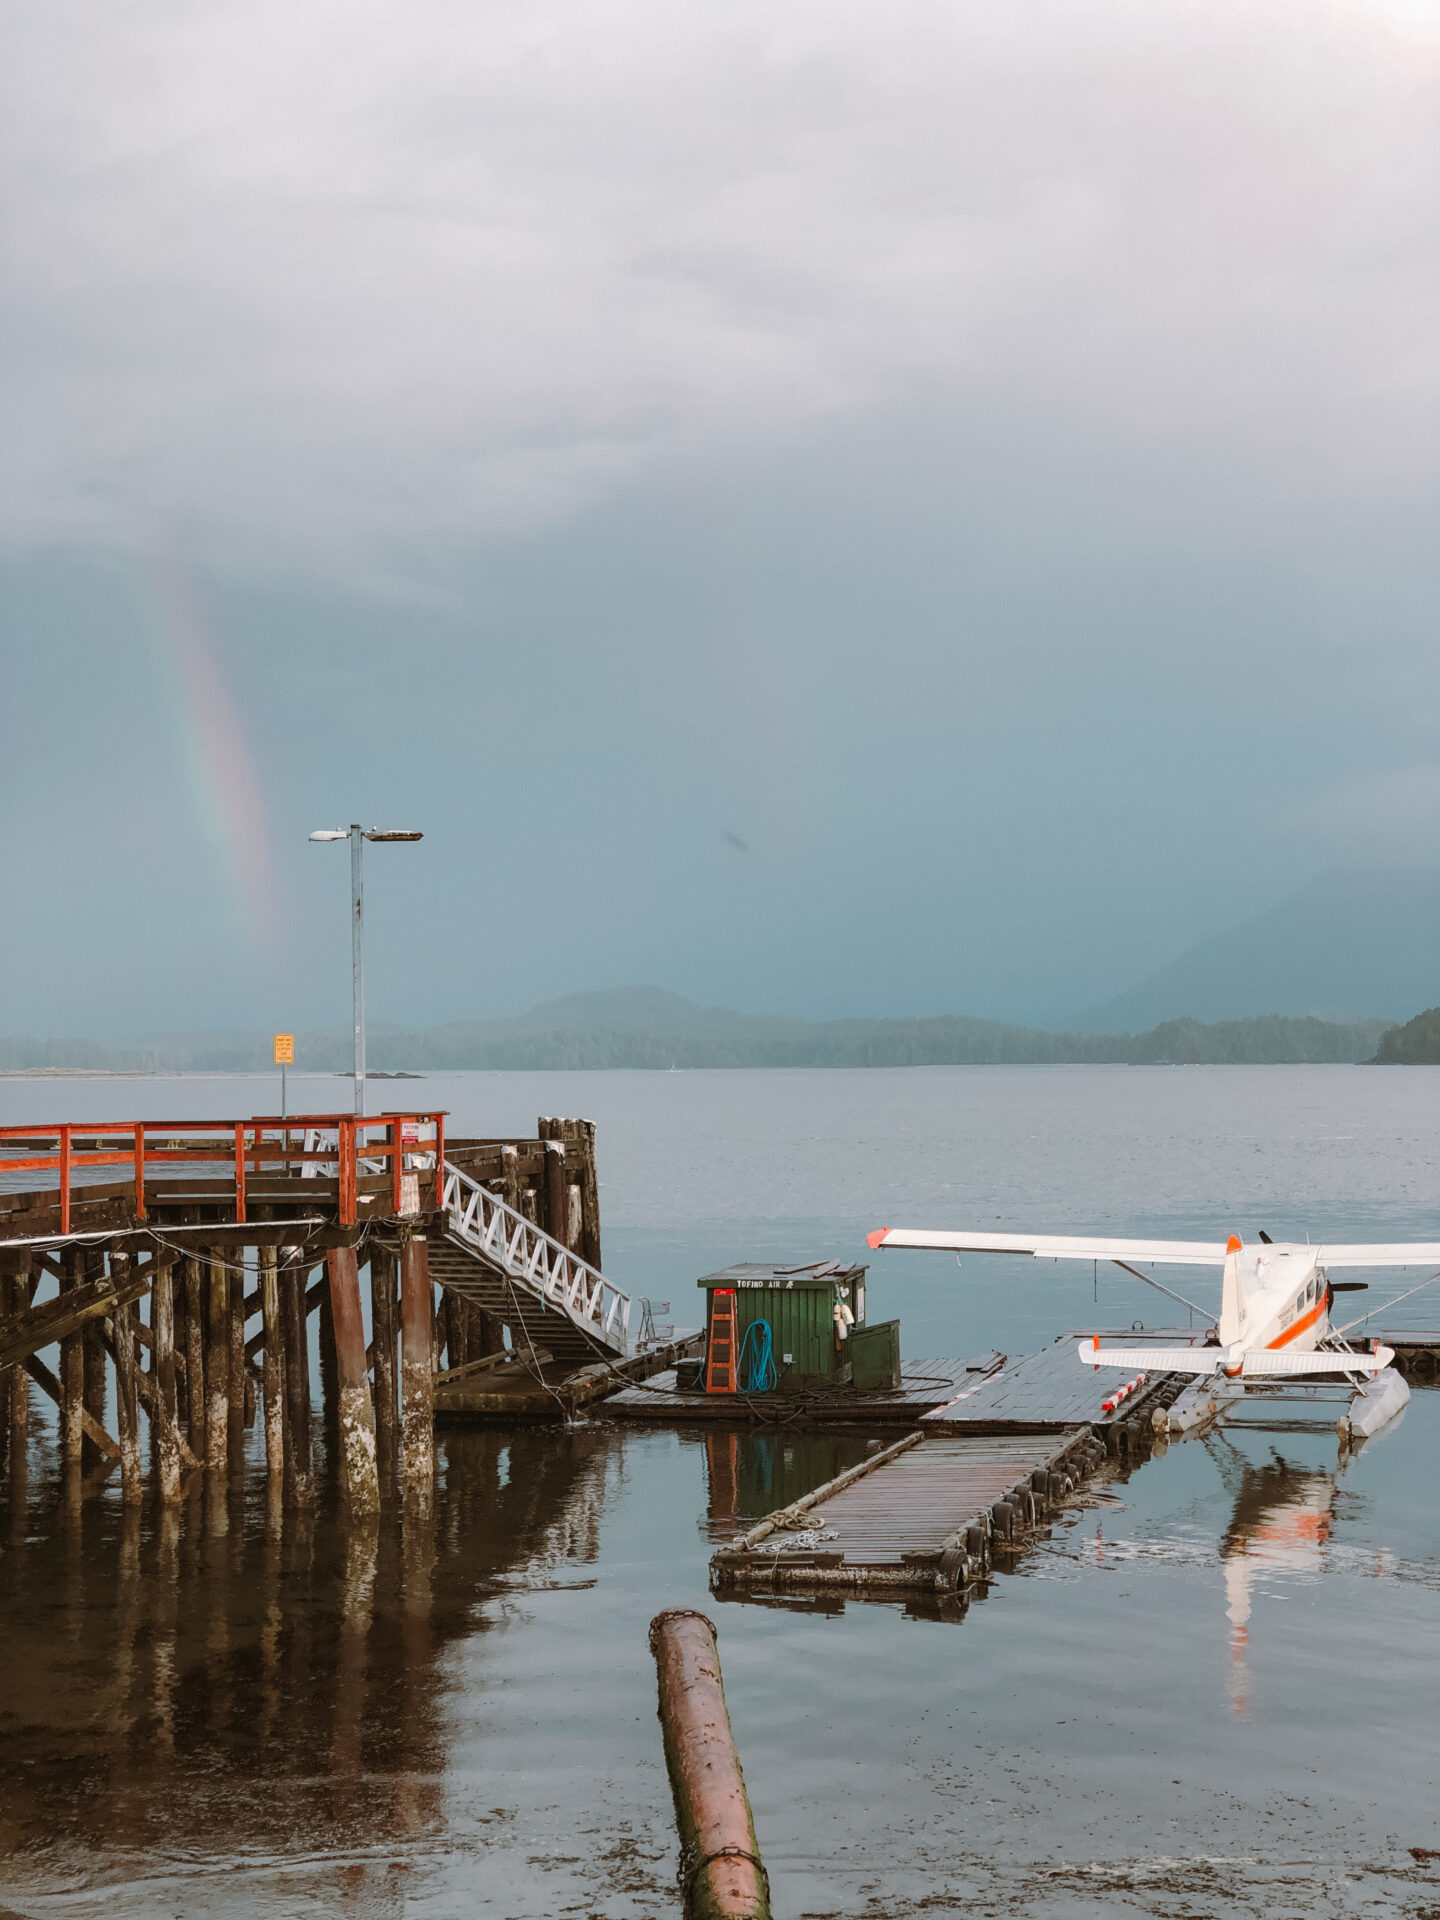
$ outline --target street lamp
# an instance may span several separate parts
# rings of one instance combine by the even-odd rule
[[[314,830],[309,836],[310,841],[321,842],[349,840],[351,845],[352,913],[352,1000],[354,1039],[354,1111],[357,1118],[363,1118],[365,1109],[366,1053],[363,966],[363,845],[366,840],[374,842],[415,842],[423,838],[422,832],[405,830],[365,830],[357,823],[347,829]]]

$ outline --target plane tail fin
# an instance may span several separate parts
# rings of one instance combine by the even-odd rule
[[[1226,1347],[1243,1339],[1246,1319],[1246,1301],[1241,1269],[1243,1243],[1238,1235],[1232,1234],[1228,1238],[1223,1269],[1221,1314],[1218,1329],[1219,1344]]]

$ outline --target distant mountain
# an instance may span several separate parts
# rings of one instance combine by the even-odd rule
[[[376,1025],[369,1031],[367,1064],[376,1071],[777,1067],[878,1067],[993,1064],[1342,1062],[1367,1059],[1376,1047],[1384,1022],[1338,1023],[1277,1017],[1206,1025],[1193,1020],[1170,1021],[1140,1035],[1068,1035],[969,1018],[811,1022],[700,1007],[660,987],[636,987],[565,997],[510,1020],[461,1023],[414,1031]],[[204,1034],[150,1038],[123,1045],[74,1040],[0,1042],[0,1068],[60,1071],[267,1071],[271,1066],[269,1035]],[[296,1035],[296,1072],[343,1072],[351,1064],[349,1029]]]
[[[1440,998],[1440,869],[1336,872],[1323,875],[1259,916],[1208,939],[1124,993],[1083,1010],[1064,1023],[1082,1033],[1136,1032],[1181,1017],[1207,1022],[1245,1019],[1272,1013],[1345,1021],[1366,1016],[1397,1022]]]
[[[1405,1024],[1388,1029],[1381,1037],[1374,1060],[1375,1064],[1427,1065],[1440,1063],[1440,1007],[1435,1007],[1419,1014]]]

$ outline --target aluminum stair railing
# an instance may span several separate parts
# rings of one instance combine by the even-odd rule
[[[446,1237],[552,1310],[560,1313],[611,1355],[628,1354],[631,1299],[600,1273],[508,1205],[501,1198],[447,1161],[444,1169],[443,1204]]]

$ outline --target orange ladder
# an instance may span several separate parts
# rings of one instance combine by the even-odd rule
[[[706,1392],[734,1394],[736,1390],[735,1299],[734,1289],[717,1289],[713,1292],[707,1350]]]

